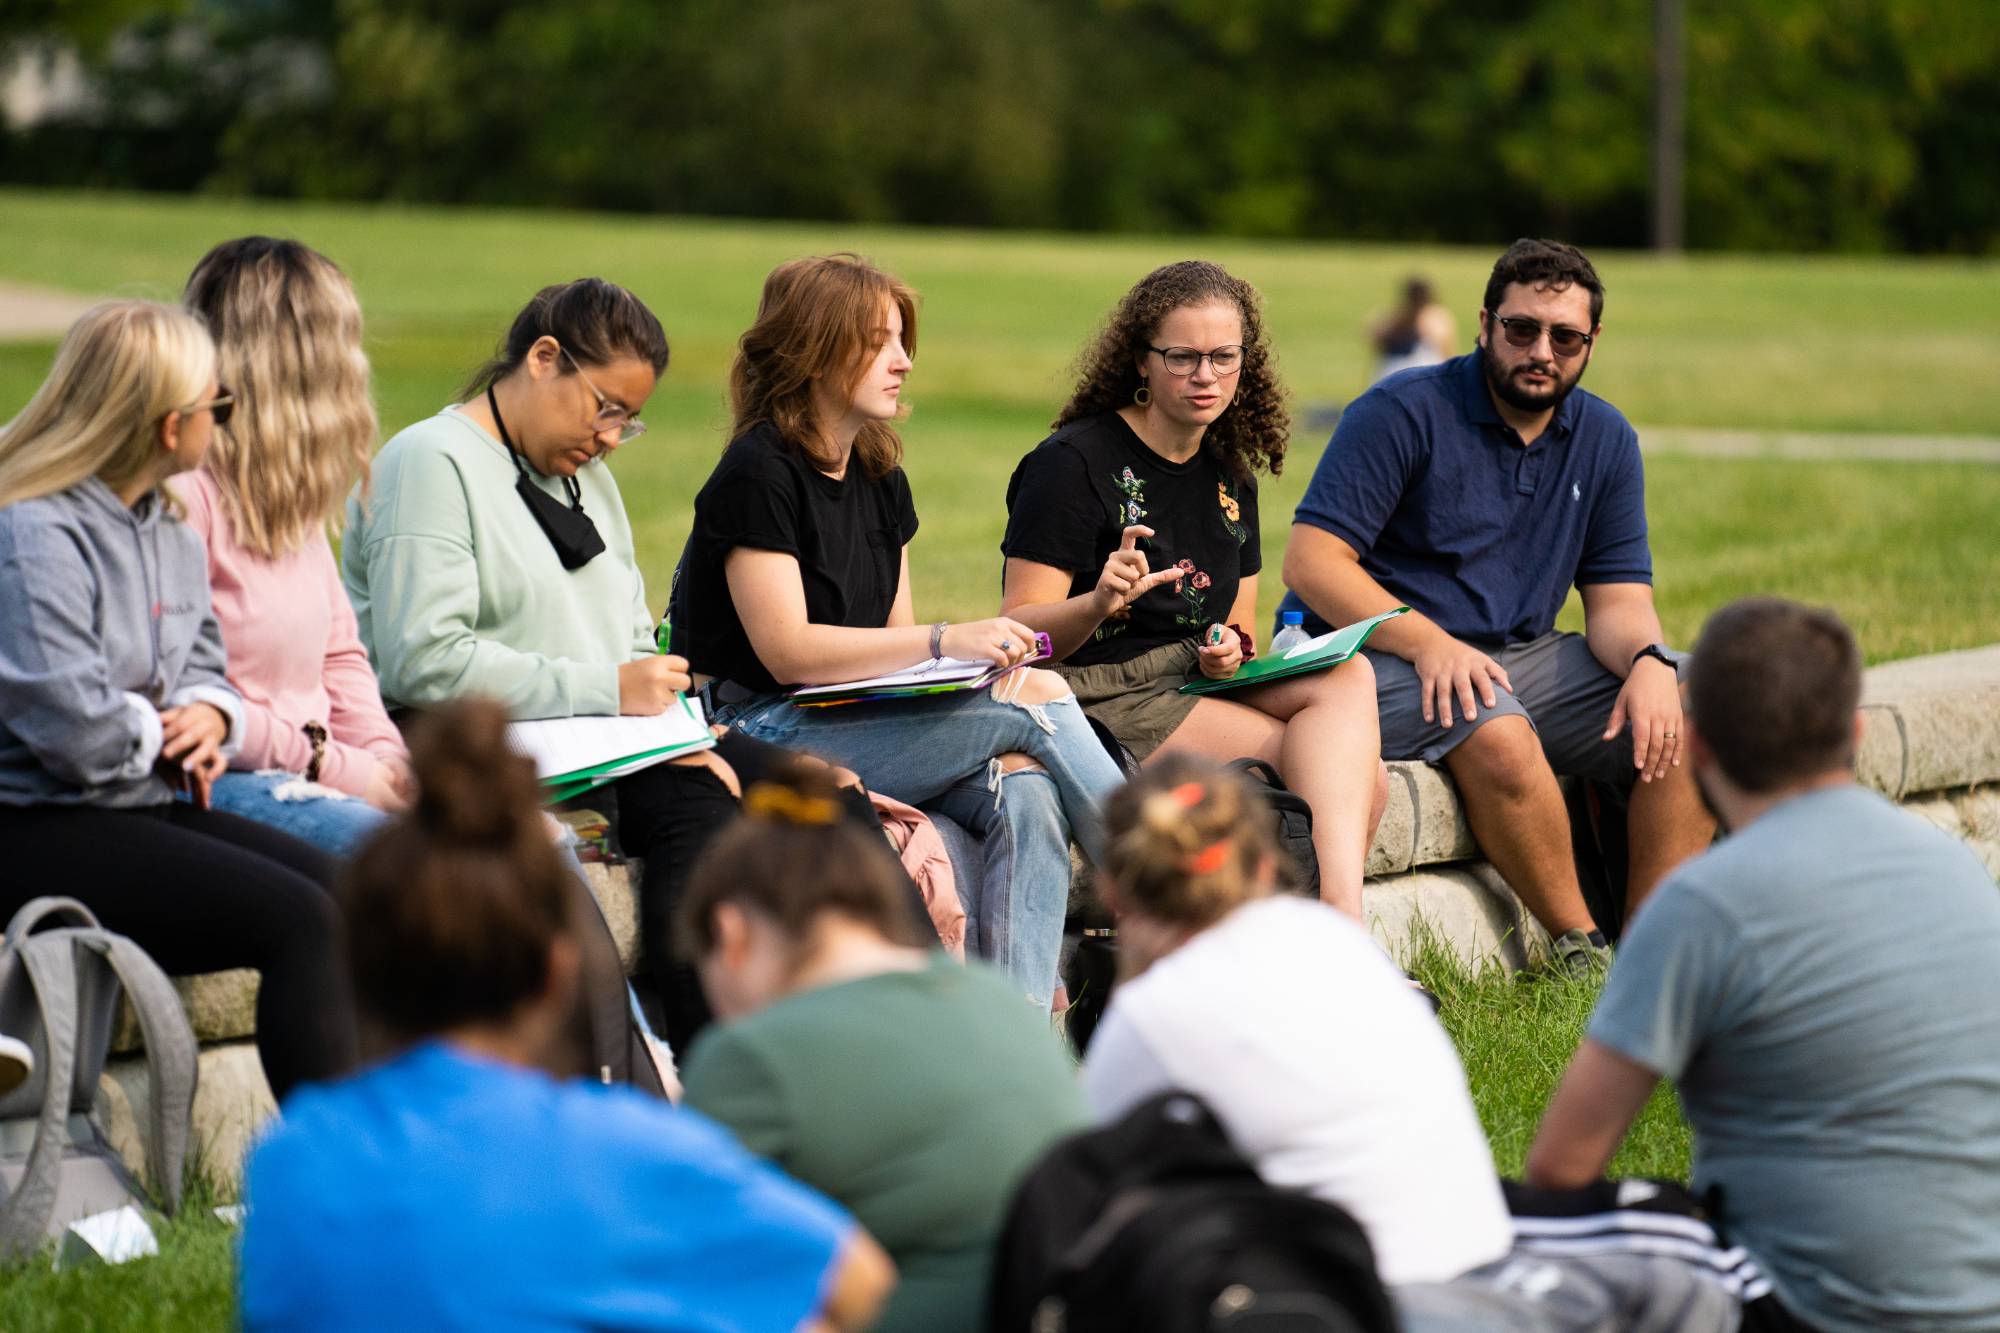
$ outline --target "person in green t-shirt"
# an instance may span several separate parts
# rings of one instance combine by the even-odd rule
[[[902,1276],[877,1330],[973,1329],[982,1326],[994,1243],[1018,1180],[1053,1141],[1087,1123],[1073,1067],[1043,1018],[1020,1004],[1015,985],[982,963],[961,964],[924,947],[887,844],[837,819],[833,788],[824,776],[801,771],[745,790],[742,819],[718,834],[691,875],[679,925],[719,1022],[696,1043],[684,1072],[686,1103],[733,1129],[746,1147],[846,1206],[892,1255]]]

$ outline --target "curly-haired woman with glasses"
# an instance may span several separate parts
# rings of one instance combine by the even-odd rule
[[[1062,672],[1083,705],[1143,762],[1173,751],[1269,761],[1312,808],[1322,897],[1358,919],[1364,859],[1385,798],[1372,673],[1358,658],[1331,671],[1199,699],[1178,692],[1191,679],[1231,677],[1251,650],[1262,562],[1255,472],[1281,470],[1290,424],[1253,288],[1213,263],[1186,261],[1155,269],[1127,293],[1082,361],[1081,379],[1047,439],[1020,462],[1009,485],[1003,612],[1050,635]]]

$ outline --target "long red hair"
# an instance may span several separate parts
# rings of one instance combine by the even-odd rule
[[[768,421],[785,441],[819,464],[831,464],[823,423],[818,421],[813,388],[823,382],[843,397],[851,395],[882,342],[885,311],[893,304],[902,317],[904,348],[915,355],[918,301],[913,289],[854,254],[801,258],[780,265],[766,278],[754,324],[742,335],[730,375],[731,440]],[[901,464],[902,442],[890,422],[865,422],[854,444],[853,455],[870,478],[879,478]]]

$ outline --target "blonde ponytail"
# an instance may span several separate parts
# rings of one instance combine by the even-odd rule
[[[1280,866],[1267,809],[1241,776],[1210,760],[1171,754],[1150,767],[1107,802],[1108,847],[1103,868],[1129,906],[1163,922],[1197,929],[1210,925],[1241,904],[1270,892],[1272,874]]]

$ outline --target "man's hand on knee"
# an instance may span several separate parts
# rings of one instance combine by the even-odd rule
[[[1419,680],[1423,719],[1427,722],[1435,720],[1448,729],[1453,725],[1455,700],[1459,717],[1469,721],[1477,717],[1477,703],[1482,701],[1489,710],[1497,705],[1494,684],[1513,692],[1506,670],[1489,655],[1441,631],[1411,659]]]
[[[1612,741],[1629,725],[1631,729],[1634,763],[1642,782],[1664,777],[1670,767],[1680,765],[1683,727],[1683,696],[1674,669],[1650,657],[1643,657],[1634,664],[1614,704],[1603,740]]]

